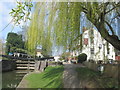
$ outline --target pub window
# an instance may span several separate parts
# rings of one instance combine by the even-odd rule
[[[89,49],[91,50],[91,54],[94,54],[94,48]]]
[[[107,54],[109,54],[109,48],[107,51]]]

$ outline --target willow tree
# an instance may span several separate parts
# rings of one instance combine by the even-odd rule
[[[41,45],[45,52],[48,53],[51,51],[54,42],[58,46],[63,46],[65,50],[74,45],[73,40],[81,34],[80,27],[80,23],[82,23],[80,19],[81,15],[84,14],[89,22],[92,23],[93,26],[95,26],[103,38],[110,43],[117,49],[120,50],[120,41],[116,33],[115,32],[116,27],[120,26],[119,25],[115,26],[116,23],[115,22],[120,19],[120,12],[119,14],[120,8],[120,2],[104,2],[106,3],[98,2],[48,2],[40,2],[36,3],[35,9],[33,13],[31,22],[30,27],[28,31],[28,48],[32,51],[34,51],[35,50],[37,45]]]
[[[58,23],[54,25],[55,28],[54,29],[56,37],[55,36],[57,45],[64,46],[64,49],[70,48],[73,44],[73,41],[80,33],[79,29],[80,25],[80,21],[77,19],[80,18],[80,13],[77,13],[81,10],[80,9],[79,7],[78,9],[79,3],[69,3],[66,2],[62,3],[58,3],[56,4],[58,8],[57,9],[58,13],[57,14],[57,18],[55,22],[56,23]]]
[[[35,51],[37,47],[37,45],[41,45],[42,46],[43,54],[48,54],[51,50],[52,44],[51,29],[49,29],[50,27],[50,25],[47,25],[46,18],[47,20],[46,14],[47,16],[47,9],[44,8],[47,6],[46,3],[37,3],[35,7],[34,14],[33,12],[32,17],[30,25],[28,31],[28,39],[27,43],[28,49],[29,51],[34,53],[35,55]]]
[[[65,50],[69,47],[67,46],[72,46],[73,42],[72,44],[73,39],[74,39],[78,36],[80,32],[79,31],[80,22],[81,21],[77,20],[80,16],[80,13],[78,13],[80,10],[80,8],[74,10],[75,7],[76,9],[79,5],[79,3],[69,3],[69,5],[66,1],[66,3],[37,3],[35,7],[34,14],[33,12],[31,23],[28,32],[28,49],[32,52],[34,52],[36,48],[37,45],[41,45],[44,53],[48,54],[49,53],[50,53],[54,42],[58,46],[63,46]]]

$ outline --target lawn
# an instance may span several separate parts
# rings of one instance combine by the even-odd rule
[[[28,81],[28,87],[31,88],[62,88],[63,86],[62,80],[63,72],[64,69],[63,66],[57,66],[53,67],[49,66],[50,67],[47,67],[45,71],[41,73],[34,73],[27,76],[26,77],[25,79]]]
[[[77,68],[76,70],[78,73],[78,77],[81,82],[87,85],[86,86],[86,87],[93,88],[118,88],[118,80],[113,78],[107,77],[103,75],[100,74],[100,72],[97,72],[87,68],[88,67],[83,67],[85,68]]]

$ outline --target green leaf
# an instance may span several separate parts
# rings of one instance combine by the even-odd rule
[[[8,14],[12,14],[14,12],[12,11]]]
[[[14,11],[16,10],[12,9],[13,12],[16,12]]]

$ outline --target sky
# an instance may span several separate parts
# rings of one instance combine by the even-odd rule
[[[10,23],[11,20],[12,20],[12,18],[9,13],[11,11],[11,9],[16,7],[16,2],[0,2],[0,39],[6,39],[8,33],[12,31],[13,32],[17,33],[18,31],[22,31],[22,29],[19,26],[15,26],[14,29],[13,29],[14,24],[13,23]],[[10,23],[8,27],[5,26],[8,25],[8,23]],[[6,27],[5,29],[3,30],[4,27]],[[12,29],[13,29],[13,30]],[[3,31],[2,30],[3,30]]]

